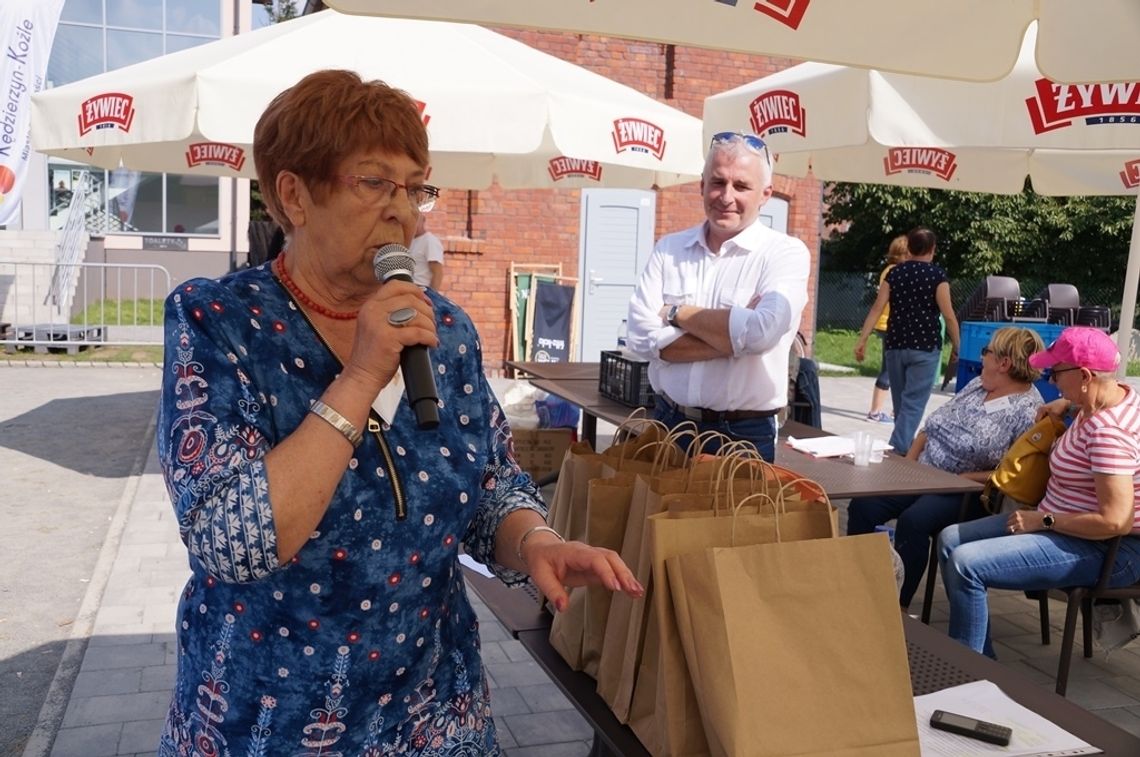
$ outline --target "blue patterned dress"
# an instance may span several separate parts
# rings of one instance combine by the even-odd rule
[[[263,456],[295,430],[342,366],[271,272],[264,266],[217,280],[195,279],[178,287],[166,302],[165,364],[158,436],[159,455],[193,573],[180,598],[177,629],[179,645],[177,684],[159,748],[159,755],[482,755],[499,753],[480,653],[477,620],[467,598],[458,559],[459,545],[511,584],[525,577],[494,563],[494,533],[505,515],[520,507],[546,513],[535,485],[514,461],[508,424],[484,376],[477,334],[469,318],[455,304],[432,292],[441,345],[431,351],[441,398],[440,427],[420,431],[405,399],[390,426],[374,415],[322,519],[306,545],[284,566],[277,561],[275,523]]]

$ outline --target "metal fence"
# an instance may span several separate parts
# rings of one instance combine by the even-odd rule
[[[0,262],[0,344],[5,350],[32,349],[37,352],[64,350],[71,353],[96,345],[162,345],[163,300],[171,290],[171,276],[163,266],[103,263]],[[60,282],[69,282],[68,288],[61,291]]]
[[[818,330],[860,329],[870,307],[875,300],[878,284],[878,272],[867,273],[835,272],[824,271],[819,274],[819,286],[816,301]],[[1118,287],[1080,288],[1081,305],[1104,305],[1111,309],[1113,321],[1112,330],[1116,331],[1123,291],[1123,280]],[[955,310],[961,308],[984,277],[951,279],[951,295]],[[1032,298],[1050,283],[1057,283],[1057,279],[1041,279],[1019,278],[1020,290],[1023,297]]]

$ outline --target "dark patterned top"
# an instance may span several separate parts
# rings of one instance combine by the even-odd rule
[[[1010,394],[986,404],[987,390],[982,386],[981,377],[976,377],[948,402],[932,412],[923,425],[927,440],[918,461],[952,473],[959,473],[994,469],[1014,441],[1033,424],[1037,408],[1042,404],[1042,397],[1034,385],[1026,392]]]
[[[195,279],[175,289],[166,302],[165,363],[158,435],[159,455],[193,573],[183,592],[178,611],[178,674],[173,700],[159,748],[159,755],[466,755],[499,753],[479,648],[478,622],[467,598],[458,559],[459,544],[510,584],[524,577],[493,563],[494,533],[506,514],[521,507],[546,513],[533,481],[516,465],[506,419],[484,377],[476,331],[465,312],[432,291],[441,345],[431,351],[441,400],[440,427],[420,431],[404,398],[390,427],[378,419],[355,452],[323,518],[304,547],[284,566],[277,561],[274,517],[264,455],[293,432],[342,367],[266,266],[214,280]]]
[[[938,265],[924,261],[908,260],[895,266],[887,275],[885,279],[889,286],[889,302],[890,312],[884,348],[929,351],[938,351],[942,347],[940,312],[935,297],[937,286],[949,280],[944,270]]]

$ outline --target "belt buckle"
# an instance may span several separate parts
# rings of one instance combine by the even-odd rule
[[[700,408],[694,408],[686,406],[681,406],[683,410],[683,415],[689,420],[697,422],[704,422],[704,418],[703,413]]]

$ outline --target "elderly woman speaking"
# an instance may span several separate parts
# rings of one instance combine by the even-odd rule
[[[1038,590],[1068,586],[1090,586],[1097,581],[1110,537],[1122,536],[1110,586],[1126,585],[1140,580],[1140,515],[1135,504],[1140,485],[1140,401],[1135,390],[1114,378],[1121,357],[1110,337],[1095,328],[1067,327],[1049,348],[1032,356],[1029,363],[1037,369],[1047,369],[1063,396],[1041,410],[1059,415],[1071,407],[1079,413],[1050,451],[1050,476],[1045,496],[1036,510],[1018,510],[948,527],[940,535],[939,558],[950,606],[949,635],[977,651],[995,657],[989,630],[987,588]]]
[[[545,508],[533,483],[514,461],[508,424],[484,376],[478,337],[468,315],[442,296],[399,279],[378,283],[373,258],[383,245],[409,245],[419,213],[429,211],[439,191],[424,183],[429,161],[427,136],[415,102],[404,93],[345,71],[320,71],[273,99],[255,127],[254,155],[266,208],[288,234],[287,249],[270,265],[179,286],[167,300],[165,366],[158,435],[160,458],[193,573],[180,598],[177,684],[159,749],[161,755],[412,754],[499,754],[475,619],[458,561],[460,545],[509,584],[523,581],[527,573],[560,610],[567,602],[564,586],[594,583],[637,596],[643,591],[616,553],[564,541],[544,524]],[[400,352],[417,344],[430,348],[440,419],[438,428],[421,429],[404,395]]]

